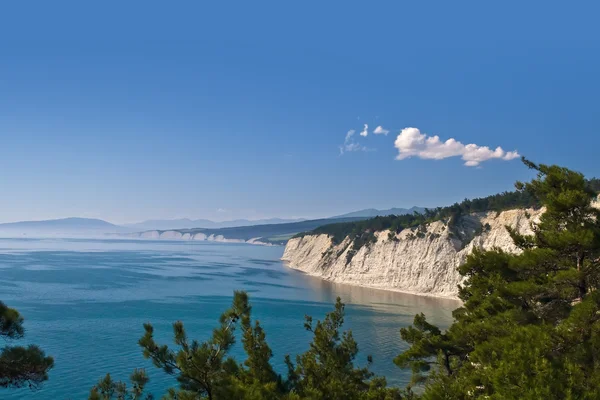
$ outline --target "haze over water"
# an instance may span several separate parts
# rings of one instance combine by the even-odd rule
[[[41,390],[0,390],[1,399],[86,399],[91,387],[108,371],[115,379],[127,379],[134,368],[146,368],[151,380],[148,388],[158,397],[176,381],[143,359],[137,340],[143,335],[143,322],[154,324],[157,341],[172,345],[172,321],[183,320],[190,338],[206,340],[217,323],[220,313],[228,307],[234,290],[245,290],[250,293],[254,316],[265,328],[268,341],[274,351],[273,364],[279,371],[284,372],[283,357],[289,353],[294,355],[307,349],[311,334],[303,330],[304,314],[320,319],[330,311],[337,295],[347,304],[346,328],[352,329],[361,351],[357,362],[364,365],[369,354],[374,358],[373,371],[388,378],[389,383],[404,386],[411,374],[395,367],[392,360],[405,346],[399,338],[399,328],[410,324],[416,312],[424,312],[431,321],[442,326],[450,325],[452,311],[459,303],[452,301],[329,283],[289,269],[279,260],[284,248],[208,242],[58,239],[0,239],[0,298],[25,316],[26,338],[22,343],[36,343],[55,359],[55,367]],[[241,345],[232,354],[242,362]]]

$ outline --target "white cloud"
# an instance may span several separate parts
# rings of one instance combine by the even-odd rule
[[[419,129],[411,127],[407,127],[402,130],[396,139],[394,145],[399,150],[396,160],[401,160],[415,156],[424,159],[441,159],[460,156],[465,162],[465,166],[474,167],[479,166],[480,163],[492,159],[511,160],[520,157],[517,151],[512,151],[506,152],[500,146],[493,150],[486,146],[481,146],[474,144],[464,144],[452,138],[442,142],[438,136],[431,136],[421,133]]]
[[[346,135],[343,145],[339,146],[340,156],[346,152],[363,151],[368,151],[369,149],[365,147],[354,141],[353,136],[355,134],[355,130],[349,130]]]
[[[360,133],[360,137],[361,136],[365,137],[368,136],[368,124],[364,124],[364,128],[363,129]]]
[[[375,134],[380,134],[387,135],[389,132],[389,130],[385,129],[380,125],[381,126],[377,126],[373,132]]]

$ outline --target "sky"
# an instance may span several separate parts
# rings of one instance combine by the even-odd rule
[[[3,2],[0,9],[0,222],[80,216],[124,223],[153,218],[207,218],[215,220],[330,216],[364,208],[433,207],[513,189],[514,182],[534,176],[518,159],[522,155],[536,162],[563,165],[591,176],[600,176],[597,154],[600,147],[600,31],[598,2],[362,1],[153,2],[155,1],[53,2]]]

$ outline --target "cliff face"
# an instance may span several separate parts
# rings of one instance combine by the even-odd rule
[[[157,240],[182,240],[207,241],[229,243],[244,243],[260,245],[271,246],[271,243],[261,241],[261,237],[252,238],[247,240],[239,239],[227,238],[222,235],[218,235],[212,234],[208,235],[204,233],[189,233],[187,232],[183,233],[176,230],[170,230],[164,231],[152,230],[150,231],[139,232],[126,234],[121,236],[132,238],[150,239]]]
[[[341,283],[433,296],[456,298],[458,285],[462,280],[456,269],[476,247],[488,250],[496,247],[509,252],[519,251],[514,245],[505,227],[510,226],[522,233],[531,233],[531,222],[538,220],[543,210],[530,209],[483,213],[462,217],[451,231],[442,220],[417,229],[403,231],[393,237],[389,237],[389,231],[376,232],[377,242],[361,247],[350,259],[348,253],[352,251],[351,241],[347,238],[338,245],[334,245],[328,235],[310,235],[289,240],[282,258],[290,267],[324,279]]]

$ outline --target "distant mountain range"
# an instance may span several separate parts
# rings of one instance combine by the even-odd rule
[[[365,218],[360,217],[349,218],[306,220],[297,222],[230,227],[213,229],[209,228],[178,229],[160,230],[150,230],[142,232],[137,232],[121,235],[129,238],[164,239],[205,240],[211,241],[232,242],[244,242],[266,244],[284,244],[291,237],[298,233],[314,230],[318,227],[328,224],[357,221]]]
[[[0,234],[9,235],[71,235],[81,236],[86,235],[103,235],[107,233],[123,233],[132,231],[130,229],[120,226],[99,219],[81,218],[73,217],[60,219],[35,221],[26,221],[0,224]]]
[[[136,230],[158,230],[181,229],[190,229],[199,228],[214,229],[263,225],[285,224],[305,221],[308,219],[283,219],[277,218],[254,220],[240,219],[228,221],[217,222],[205,219],[199,219],[193,220],[185,218],[186,219],[156,220],[149,220],[137,223],[129,224],[123,226]],[[393,208],[384,210],[372,209],[366,209],[323,219],[365,218],[371,218],[377,216],[411,214],[414,212],[423,212],[424,208],[420,207],[414,207],[410,208]]]
[[[194,220],[185,218],[183,219],[159,220],[149,220],[137,223],[130,224],[126,224],[123,226],[136,230],[156,230],[179,229],[205,228],[216,229],[220,228],[237,227],[272,224],[290,223],[303,221],[306,219],[285,219],[275,218],[254,220],[240,219],[227,221],[217,222],[205,219],[198,219]]]
[[[361,219],[394,214],[397,215],[424,211],[419,207],[406,208],[394,208],[386,210],[366,209],[329,218],[315,220],[297,219],[283,219],[277,218],[254,220],[241,219],[228,221],[217,222],[205,219],[196,219],[150,220],[138,223],[120,226],[98,219],[72,217],[68,218],[36,221],[26,221],[0,224],[0,235],[7,236],[61,235],[70,236],[101,236],[107,234],[121,234],[155,230],[159,231],[174,230],[192,230],[196,229],[204,231],[211,230],[211,233],[225,233],[245,236],[251,233],[261,237],[268,232],[272,234],[286,234],[316,228],[315,224],[322,225],[329,223]],[[236,228],[251,228],[256,226],[256,229],[245,229],[232,231],[216,232],[216,230]],[[281,224],[279,228],[274,227]]]

